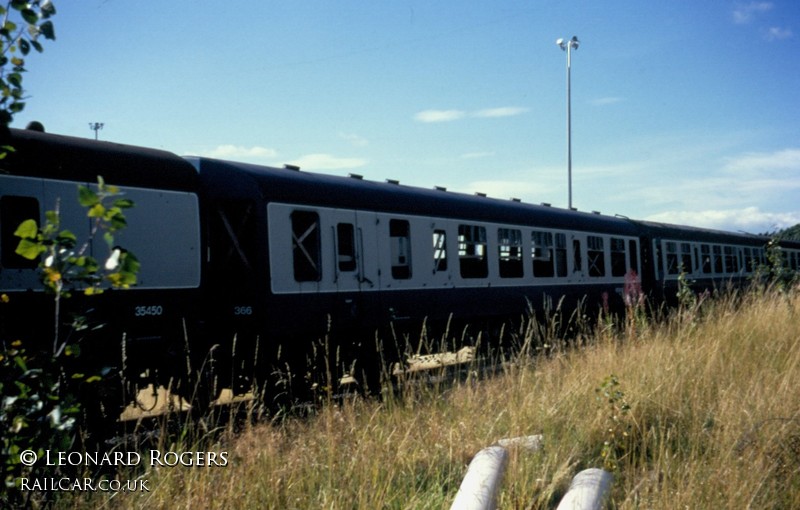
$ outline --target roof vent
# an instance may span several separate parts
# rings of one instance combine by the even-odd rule
[[[284,164],[284,169],[295,171],[300,171],[300,167],[296,165],[288,164]]]
[[[400,183],[400,181],[395,179],[386,179],[386,182],[390,184],[399,185]]]
[[[352,173],[350,173],[349,176],[351,178],[359,180],[363,180],[363,175]]]
[[[517,203],[521,202],[521,199],[513,197],[510,200],[514,202],[519,202]]]
[[[542,202],[541,205],[544,207],[551,207],[551,203]]]
[[[41,122],[37,121],[32,121],[27,124],[27,125],[25,129],[31,131],[35,131],[44,133],[45,131],[44,125]]]
[[[447,188],[442,186],[434,186],[434,189],[440,191],[447,191]]]
[[[475,192],[475,196],[482,197],[487,197],[487,194],[485,193],[479,192]]]
[[[601,212],[599,211],[594,210],[593,209],[592,214],[598,215],[601,215]]]

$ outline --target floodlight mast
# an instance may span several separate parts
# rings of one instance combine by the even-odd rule
[[[90,129],[94,131],[95,133],[95,140],[98,140],[98,136],[99,130],[100,130],[104,127],[104,123],[96,122],[90,122],[89,125]]]
[[[566,87],[567,89],[567,159],[568,181],[568,207],[572,210],[572,169],[571,146],[571,49],[578,49],[580,43],[577,37],[573,36],[570,40],[566,41],[561,38],[557,39],[556,43],[562,50],[566,51],[567,57],[566,71],[567,83]]]

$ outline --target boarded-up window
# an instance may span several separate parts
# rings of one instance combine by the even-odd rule
[[[594,277],[600,277],[605,276],[605,263],[604,238],[597,236],[587,236],[587,251],[589,276]]]
[[[292,231],[292,248],[294,279],[299,282],[310,281],[320,281],[322,276],[320,254],[320,223],[318,213],[311,211],[297,210],[291,213]]]

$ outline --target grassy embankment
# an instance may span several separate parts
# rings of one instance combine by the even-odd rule
[[[446,387],[413,387],[399,397],[378,402],[355,399],[325,407],[309,418],[252,426],[209,445],[163,445],[164,449],[228,451],[229,466],[222,468],[179,467],[154,469],[141,476],[149,481],[150,493],[108,495],[98,494],[87,502],[73,502],[77,508],[315,508],[449,508],[473,454],[502,438],[536,434],[544,435],[544,449],[538,452],[512,451],[499,499],[499,508],[553,508],[578,469],[603,466],[615,472],[610,504],[614,508],[800,508],[800,297],[757,292],[738,300],[710,301],[656,324],[618,324],[580,338],[569,348],[552,347],[548,353],[507,365],[502,374],[473,384],[470,380]]]

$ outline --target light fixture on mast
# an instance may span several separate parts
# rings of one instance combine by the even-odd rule
[[[556,44],[567,53],[567,66],[566,70],[567,76],[567,158],[568,182],[568,207],[572,210],[572,178],[571,143],[571,49],[578,49],[580,43],[577,37],[573,36],[571,39],[567,40],[560,38],[556,40]]]

